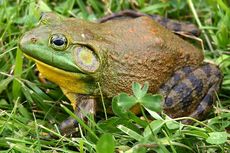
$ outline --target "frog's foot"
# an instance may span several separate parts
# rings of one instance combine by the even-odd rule
[[[77,100],[78,102],[78,104],[75,109],[75,115],[82,120],[87,121],[87,116],[90,115],[95,115],[96,109],[96,103],[95,99],[87,96],[78,96]],[[66,135],[68,135],[76,133],[76,127],[78,126],[78,122],[74,119],[71,117],[69,117],[69,118],[61,123],[59,128],[61,132],[61,134]]]
[[[198,119],[202,119],[207,112],[212,108],[212,105],[216,98],[216,93],[219,89],[222,80],[222,76],[220,70],[216,65],[205,63],[200,67],[196,68],[190,67],[185,67],[175,72],[173,76],[161,87],[159,91],[165,98],[164,107],[164,111],[170,116],[174,118],[176,117],[189,116]]]

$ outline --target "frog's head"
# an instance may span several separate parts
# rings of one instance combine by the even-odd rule
[[[93,45],[91,40],[95,37],[90,31],[84,29],[89,29],[97,24],[78,19],[64,18],[52,13],[46,13],[42,15],[40,22],[38,26],[32,30],[24,34],[19,43],[21,49],[27,57],[35,61],[40,72],[48,79],[71,92],[86,94],[92,94],[96,88],[96,80],[98,79],[101,72],[102,57],[96,47],[98,45]]]

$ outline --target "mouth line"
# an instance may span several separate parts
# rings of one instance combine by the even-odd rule
[[[75,72],[67,71],[63,69],[52,66],[46,63],[36,59],[30,56],[25,53],[23,53],[25,57],[33,61],[37,64],[42,65],[44,67],[48,67],[46,68],[51,69],[56,72],[60,72],[59,73],[68,75],[75,76],[79,77],[79,75],[86,75],[83,73]]]

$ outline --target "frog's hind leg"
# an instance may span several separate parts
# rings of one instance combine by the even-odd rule
[[[184,116],[190,116],[195,118],[200,119],[209,111],[212,105],[215,100],[216,96],[215,92],[219,90],[219,87],[221,83],[222,77],[221,73],[219,69],[216,65],[206,63],[197,68],[189,67],[185,67],[175,72],[173,76],[160,88],[159,92],[165,97],[164,108],[165,112],[170,116],[174,118]]]
[[[207,112],[212,108],[212,106],[216,99],[216,92],[218,91],[219,85],[217,82],[216,84],[215,84],[210,88],[208,92],[204,97],[200,103],[197,107],[194,112],[192,112],[189,116],[193,118],[202,119]],[[185,123],[187,123],[192,122],[186,120]]]
[[[196,107],[195,111],[190,114],[189,116],[194,118],[201,119],[205,116],[205,115],[212,107],[212,106],[216,100],[217,93],[219,90],[220,86],[222,82],[223,77],[220,71],[215,65],[210,65],[210,64],[205,67],[204,67],[203,71],[205,72],[207,77],[209,77],[208,82],[206,82],[208,85],[208,91],[202,99],[198,106]]]

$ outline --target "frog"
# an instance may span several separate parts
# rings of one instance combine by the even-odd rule
[[[218,66],[212,63],[204,62],[204,56],[203,51],[181,38],[155,21],[150,16],[140,15],[133,18],[109,19],[102,22],[94,22],[76,18],[67,18],[54,13],[49,12],[43,14],[37,27],[25,33],[20,39],[19,46],[27,58],[33,60],[36,64],[38,70],[46,78],[60,87],[64,94],[69,100],[76,115],[80,118],[84,120],[86,115],[96,113],[101,102],[98,97],[102,94],[105,99],[109,99],[123,92],[132,94],[131,86],[134,81],[142,84],[149,82],[149,93],[160,93],[163,97],[162,105],[164,113],[173,118],[187,116],[199,119],[203,117],[211,108],[216,99],[216,93],[220,88],[222,78],[222,74]],[[68,131],[68,128],[78,125],[74,119],[70,118],[60,124],[60,131]]]

